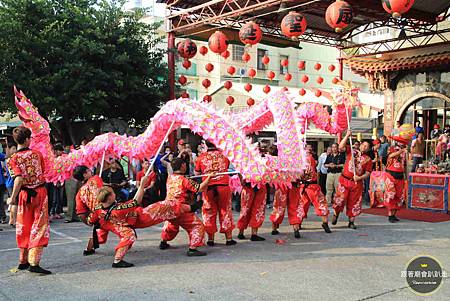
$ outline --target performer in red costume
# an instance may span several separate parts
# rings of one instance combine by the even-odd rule
[[[395,136],[390,138],[397,142],[395,147],[390,147],[388,153],[388,157],[386,167],[386,172],[392,176],[395,188],[395,192],[393,191],[385,196],[384,204],[388,210],[388,221],[392,223],[398,222],[399,220],[396,216],[397,211],[402,207],[404,203],[405,175],[406,165],[407,151],[406,147],[409,143],[409,141],[399,136]]]
[[[238,239],[247,239],[244,235],[244,230],[250,225],[252,232],[250,240],[253,241],[263,241],[266,239],[257,235],[258,230],[261,226],[264,221],[265,217],[265,209],[267,194],[267,189],[265,184],[260,187],[251,187],[250,183],[242,183],[241,202],[241,207],[240,216],[238,221],[237,226],[239,230]]]
[[[334,214],[332,222],[334,226],[337,222],[339,214],[343,211],[345,205],[346,207],[346,213],[349,218],[348,228],[356,229],[354,222],[356,216],[360,215],[362,203],[363,180],[369,177],[372,170],[372,159],[366,154],[370,148],[370,144],[366,141],[362,142],[359,147],[359,149],[351,149],[351,147],[346,145],[348,140],[351,135],[351,131],[349,129],[339,144],[339,151],[342,152],[346,151],[346,160],[343,171],[339,179],[339,185],[334,200],[333,209],[334,207]],[[354,164],[353,166],[352,153],[353,151]]]
[[[322,192],[320,187],[317,183],[317,163],[312,154],[312,149],[311,145],[307,145],[306,149],[307,153],[307,162],[308,166],[305,170],[300,182],[300,192],[301,202],[303,205],[303,210],[304,214],[300,223],[301,224],[303,220],[307,218],[307,214],[311,203],[313,203],[316,215],[322,217],[322,227],[326,233],[331,233],[328,223],[328,216],[329,212],[328,208],[328,204],[325,197]]]
[[[189,238],[189,248],[187,252],[187,256],[203,256],[208,255],[205,253],[196,249],[204,245],[204,238],[205,228],[201,220],[193,213],[197,210],[193,210],[192,212],[186,212],[181,214],[175,218],[168,220],[165,224],[161,236],[160,250],[168,249],[171,246],[166,242],[173,240],[179,232],[179,228],[180,226],[187,231]],[[204,191],[210,183],[211,178],[216,174],[214,172],[206,176],[201,184],[189,179],[184,176],[188,167],[185,161],[181,158],[175,158],[171,163],[173,174],[168,177],[167,184],[167,196],[165,202],[176,204],[189,204],[194,197],[195,193]],[[203,202],[197,202],[199,209]]]
[[[8,203],[18,205],[16,225],[16,236],[18,248],[20,249],[19,264],[18,269],[23,270],[27,269],[31,272],[43,274],[51,274],[51,272],[40,267],[40,261],[43,249],[48,245],[49,239],[48,200],[44,177],[45,170],[43,158],[41,153],[37,151],[29,149],[31,138],[31,132],[27,127],[19,126],[13,130],[13,138],[18,145],[16,153],[12,155],[8,162],[10,173],[14,181],[13,191]]]
[[[123,260],[126,254],[136,240],[136,236],[135,229],[149,227],[167,220],[175,218],[191,210],[196,210],[200,207],[197,205],[178,204],[167,201],[163,201],[152,204],[145,208],[140,207],[144,193],[144,188],[149,179],[145,176],[141,179],[140,188],[135,199],[122,203],[117,203],[115,193],[111,187],[105,187],[100,189],[98,193],[97,199],[99,203],[89,215],[87,219],[87,224],[93,225],[98,223],[102,230],[115,233],[120,239],[119,243],[116,247],[114,259],[112,266],[114,268],[127,268],[134,265]]]
[[[103,182],[99,175],[93,175],[92,171],[86,166],[82,165],[76,167],[73,173],[73,177],[77,180],[83,183],[82,187],[78,191],[76,197],[76,213],[85,224],[87,224],[87,217],[99,204],[97,198],[98,192],[103,186]],[[96,225],[93,230],[93,235],[89,240],[86,249],[83,251],[83,255],[87,256],[95,253],[95,249],[101,244],[105,243],[107,239],[108,231],[101,229]]]
[[[219,213],[220,232],[225,234],[226,240],[226,245],[235,245],[236,241],[232,239],[232,232],[234,225],[232,211],[232,194],[229,185],[229,175],[221,175],[213,178],[209,184],[207,191],[203,192],[204,205],[202,209],[203,220],[205,225],[205,229],[208,236],[208,246],[214,246],[215,233],[217,232],[217,227],[216,223],[217,215]],[[207,152],[201,154],[196,161],[195,174],[206,174],[227,172],[230,164],[229,160],[210,142],[206,141]]]

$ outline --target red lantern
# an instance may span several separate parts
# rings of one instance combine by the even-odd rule
[[[288,37],[293,39],[297,39],[298,36],[302,35],[305,31],[307,26],[307,22],[305,17],[302,14],[295,12],[292,11],[282,19],[281,26],[282,33]]]
[[[299,91],[299,93],[302,97],[303,96],[306,94],[306,90],[303,88],[302,87]]]
[[[208,103],[212,101],[212,97],[210,95],[206,95],[203,97],[203,101]]]
[[[211,81],[209,79],[205,79],[202,81],[202,85],[207,89],[211,86]]]
[[[398,18],[403,14],[410,10],[414,3],[414,0],[382,0],[382,2],[383,8],[395,18]]]
[[[221,52],[221,56],[225,59],[226,59],[230,56],[230,52],[228,50],[224,51],[222,54]]]
[[[189,94],[187,92],[183,92],[181,95],[181,98],[189,98]]]
[[[209,72],[213,71],[214,67],[214,65],[210,63],[207,63],[205,66],[206,71]]]
[[[191,62],[187,59],[185,59],[182,64],[182,65],[185,69],[189,69],[191,66]]]
[[[260,26],[256,23],[252,21],[249,21],[251,22],[247,22],[244,26],[242,26],[239,32],[239,37],[243,44],[248,45],[246,46],[251,46],[256,44],[259,43],[262,37],[262,32]]]
[[[201,46],[199,50],[200,54],[204,55],[203,56],[207,54],[208,50],[209,49],[205,46]]]
[[[252,98],[248,98],[247,101],[247,105],[249,106],[253,106],[255,104],[255,100]]]
[[[248,75],[250,78],[254,78],[256,75],[256,70],[252,68],[251,67],[248,71]]]
[[[192,40],[188,39],[187,39],[182,43],[183,47],[183,55],[185,55],[181,57],[188,58],[186,59],[192,58],[196,55],[197,51],[197,47],[195,43]]]
[[[208,45],[211,51],[215,53],[220,54],[227,50],[228,46],[228,40],[225,34],[220,31],[217,31],[211,35],[208,41]]]
[[[247,83],[244,87],[244,89],[248,92],[250,92],[252,89],[252,85],[249,83]]]
[[[182,42],[178,42],[176,46],[177,48],[178,53],[180,57],[185,58],[184,47],[184,42],[186,41],[180,41]]]
[[[301,80],[303,83],[307,83],[309,79],[310,78],[306,75],[304,75]]]
[[[318,89],[315,93],[316,98],[317,97],[320,97],[322,94],[323,93],[319,90]]]
[[[337,84],[339,81],[340,80],[336,77],[335,76],[332,80],[333,85],[334,84]]]
[[[286,73],[284,78],[285,78],[286,81],[290,81],[292,79],[292,75],[290,73]]]
[[[287,87],[283,87],[281,90],[281,91],[286,92],[288,91],[288,88]]]
[[[185,85],[187,81],[187,78],[183,75],[181,75],[178,80],[178,81],[181,85]]]
[[[266,85],[265,87],[264,85],[263,92],[267,94],[268,94],[271,90],[270,86]]]
[[[318,71],[319,70],[321,69],[321,64],[320,63],[316,63],[314,67],[314,69]]]
[[[270,58],[268,56],[264,56],[262,59],[262,63],[266,65],[268,65],[270,61]]]
[[[231,106],[234,102],[234,98],[232,96],[228,96],[226,99],[227,104]]]
[[[233,75],[234,74],[236,70],[234,66],[230,66],[227,68],[227,72],[231,75]]]
[[[248,54],[250,53],[244,52],[244,54],[242,56],[242,60],[247,63],[251,58],[252,57]]]
[[[274,76],[275,78],[275,73],[272,71],[268,71],[267,74],[267,76],[269,80],[273,80]]]
[[[224,84],[224,89],[225,87],[228,91],[232,86],[232,82],[230,81],[226,81]]]
[[[327,9],[325,17],[327,23],[330,27],[335,29],[336,32],[340,32],[344,28],[348,26],[353,20],[353,11],[352,7],[346,1],[339,0],[331,4]]]
[[[298,64],[298,69],[300,70],[304,70],[306,65],[306,62],[304,61],[299,61]]]
[[[318,84],[322,84],[324,80],[323,78],[319,76],[316,81],[317,81]]]
[[[329,69],[330,72],[335,72],[333,71],[337,68],[333,65],[329,65],[328,69]]]
[[[284,60],[280,60],[282,61],[280,62],[282,66],[286,67],[290,64],[289,63],[287,59],[282,59]]]

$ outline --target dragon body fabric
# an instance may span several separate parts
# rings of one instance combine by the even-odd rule
[[[319,128],[334,134],[344,131],[347,127],[346,108],[352,107],[345,103],[346,97],[341,97],[341,102],[336,104],[331,117],[322,105],[315,103],[305,103],[296,108],[294,101],[285,92],[278,92],[269,96],[266,100],[240,114],[227,115],[214,109],[211,105],[187,99],[178,99],[167,102],[153,118],[145,132],[135,137],[110,133],[100,135],[84,146],[58,157],[54,156],[50,139],[50,128],[48,123],[38,112],[23,92],[15,90],[16,104],[21,119],[32,132],[31,148],[38,150],[44,155],[46,167],[46,181],[51,182],[62,182],[70,177],[75,167],[79,165],[96,166],[102,159],[104,152],[107,158],[119,158],[123,156],[140,159],[154,157],[173,122],[173,130],[183,125],[189,127],[192,131],[215,144],[232,163],[237,171],[241,173],[244,179],[254,185],[271,183],[278,187],[288,187],[303,174],[306,160],[305,146],[302,136],[309,122],[312,122]],[[275,126],[277,134],[278,157],[268,156],[262,157],[257,148],[246,135],[261,130],[272,122]]]

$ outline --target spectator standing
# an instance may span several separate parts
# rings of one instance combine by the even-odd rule
[[[67,213],[65,216],[65,223],[78,222],[80,221],[76,213],[76,203],[75,198],[78,191],[82,185],[82,182],[75,179],[75,178],[71,177],[71,178],[66,180],[64,184],[64,186],[67,202],[67,206],[68,208]]]
[[[122,201],[127,199],[128,195],[124,189],[127,185],[127,179],[123,171],[120,167],[119,162],[115,160],[111,163],[110,168],[102,172],[101,177],[103,181],[105,186],[109,186],[113,188],[114,192],[118,197]]]
[[[388,154],[389,144],[385,135],[384,135],[380,137],[380,145],[378,148],[378,155],[380,158],[383,165],[386,165],[387,161]]]
[[[5,210],[5,202],[4,197],[7,191],[6,188],[6,169],[4,165],[5,163],[6,156],[3,152],[3,149],[0,144],[1,149],[0,150],[0,220],[1,224],[6,224],[6,220],[7,218]]]
[[[326,192],[326,198],[329,205],[333,203],[334,196],[337,190],[339,183],[339,178],[345,163],[346,158],[345,153],[339,153],[338,143],[333,143],[331,153],[332,154],[328,155],[324,165],[327,169]]]
[[[17,205],[13,204],[9,204],[9,223],[10,227],[14,228],[16,223],[17,209]],[[6,175],[5,184],[9,197],[12,195],[13,185],[14,185],[14,181],[8,168],[5,168],[6,172]],[[9,147],[7,145],[6,154],[8,158],[12,156],[17,150],[17,148],[15,144],[10,144]]]
[[[412,162],[412,167],[411,172],[415,172],[418,165],[423,163],[425,146],[425,142],[423,138],[423,133],[418,133],[417,138],[412,141],[411,146],[411,155],[413,163]]]
[[[319,174],[319,185],[321,188],[323,194],[326,195],[326,182],[328,170],[324,165],[327,158],[331,153],[331,147],[327,147],[326,152],[322,153],[319,157],[318,160],[317,171]]]
[[[64,218],[60,215],[63,213],[63,185],[59,182],[55,184],[53,183],[48,183],[47,185],[49,198],[50,208],[49,207],[50,220],[56,219],[60,219]],[[64,151],[63,146],[59,144],[55,144],[53,148],[55,156],[58,157],[62,155]]]

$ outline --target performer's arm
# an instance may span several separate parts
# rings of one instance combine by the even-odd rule
[[[367,171],[363,174],[365,175],[359,176],[355,175],[354,178],[355,181],[358,181],[363,180],[369,177],[370,176],[370,172],[367,172]]]
[[[350,137],[352,133],[351,130],[347,130],[346,135],[344,136],[339,144],[339,151],[342,152],[346,151],[346,146],[348,138]]]
[[[141,205],[142,201],[145,191],[145,184],[146,184],[148,180],[148,176],[143,176],[145,177],[142,177],[139,187],[139,188],[135,197],[135,200],[139,203],[137,204]]]
[[[8,200],[7,203],[13,205],[17,205],[17,197],[23,184],[23,180],[22,176],[16,176],[14,180],[13,190],[11,196]]]
[[[213,177],[217,174],[215,172],[213,173],[208,175],[206,179],[200,184],[198,192],[202,192],[206,190],[212,177]]]
[[[391,158],[396,157],[400,155],[405,152],[406,154],[407,150],[406,148],[403,148],[395,152],[390,153],[388,156],[388,158]]]

